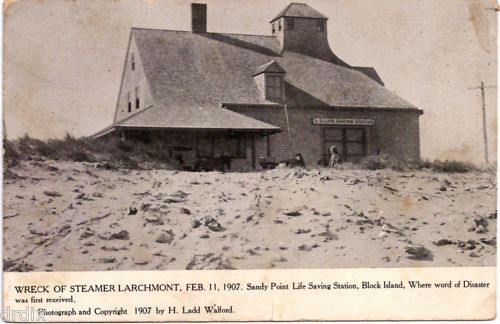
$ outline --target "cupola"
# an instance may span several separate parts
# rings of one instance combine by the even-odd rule
[[[327,35],[327,22],[328,18],[314,9],[303,3],[291,3],[274,18],[270,21],[272,34],[277,37],[281,45],[281,51],[292,51],[322,59],[329,60],[333,59],[334,55],[329,46]]]

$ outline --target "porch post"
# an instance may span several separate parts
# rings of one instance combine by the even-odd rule
[[[252,169],[256,169],[256,154],[255,139],[255,135],[253,134],[251,134],[251,153],[252,165]]]
[[[266,156],[269,157],[271,156],[271,150],[270,135],[268,134],[266,134]]]

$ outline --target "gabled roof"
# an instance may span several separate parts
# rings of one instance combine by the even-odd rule
[[[278,19],[282,17],[293,17],[308,18],[312,18],[329,19],[319,12],[304,3],[290,3],[287,7],[282,10],[277,16],[270,21],[271,23]]]
[[[380,108],[416,108],[358,70],[309,56],[289,51],[281,53],[278,39],[273,36],[222,34],[209,33],[205,34],[178,31],[143,29],[133,28],[132,36],[138,48],[155,105],[154,109],[173,109],[177,107],[220,107],[221,103],[247,104],[251,105],[267,103],[253,77],[257,68],[274,60],[285,72],[285,90],[287,105],[314,106]]]
[[[256,76],[265,72],[274,73],[281,73],[283,74],[287,72],[277,63],[274,60],[270,62],[265,64],[258,67],[254,74],[254,76]]]
[[[206,33],[200,34],[190,32],[133,28],[131,32],[131,40],[136,42],[146,78],[150,88],[153,102],[152,106],[117,122],[93,136],[101,136],[118,128],[135,128],[219,129],[252,131],[277,132],[280,128],[220,107],[221,104],[260,105],[270,104],[264,98],[254,78],[256,71],[285,71],[285,103],[290,106],[311,107],[315,106],[351,108],[390,109],[408,109],[417,110],[417,108],[399,97],[371,78],[367,74],[377,74],[373,68],[362,68],[336,64],[335,56],[331,61],[289,51],[280,52],[280,44],[275,36],[266,36]]]

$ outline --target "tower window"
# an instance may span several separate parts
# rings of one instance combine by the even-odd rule
[[[320,32],[324,32],[325,29],[324,22],[323,20],[318,20],[317,23],[317,31]]]
[[[286,21],[286,29],[289,30],[294,30],[295,28],[295,20],[292,18],[288,18]]]
[[[130,90],[127,94],[128,110],[129,114],[132,110],[132,108],[131,95]]]
[[[139,109],[140,107],[140,98],[139,87],[136,87],[135,90],[135,103],[136,109]]]
[[[133,52],[131,55],[131,69],[134,70],[135,70],[135,58]]]
[[[278,22],[278,30],[281,31],[282,29],[282,23],[280,19]]]
[[[267,99],[274,100],[281,100],[282,98],[282,78],[281,76],[273,75],[270,75],[266,76],[266,89]]]
[[[272,23],[272,34],[274,35],[276,31],[275,27],[275,23]]]

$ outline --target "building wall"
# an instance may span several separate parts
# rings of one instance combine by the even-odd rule
[[[231,163],[231,171],[250,171],[254,169],[254,164],[256,169],[259,169],[258,157],[265,156],[266,153],[265,138],[259,135],[252,134],[248,134],[245,138],[246,144],[246,159],[233,159]],[[253,157],[252,148],[253,144],[255,148],[255,162],[252,161]],[[254,141],[254,144],[251,142]]]
[[[177,156],[182,156],[185,166],[195,166],[197,159],[197,148],[204,140],[208,140],[214,138],[215,142],[221,140],[228,132],[220,132],[196,130],[164,130],[158,129],[154,130],[136,129],[123,130],[126,139],[143,143],[145,144],[154,143],[157,149],[164,150],[165,154],[169,156],[174,161]],[[265,141],[261,143],[262,139],[259,135],[249,134],[239,134],[245,143],[246,153],[246,158],[231,158],[231,167],[228,171],[248,171],[253,169],[252,156],[252,138],[254,138],[256,150],[255,155],[257,157],[265,153],[266,148]],[[258,162],[256,158],[256,167],[258,167]]]
[[[270,139],[271,149],[271,156],[275,157],[277,161],[293,158],[296,153],[301,153],[308,165],[315,165],[324,153],[323,134],[323,128],[334,126],[316,125],[312,123],[312,117],[341,118],[352,118],[373,119],[376,123],[372,126],[363,126],[366,133],[366,155],[387,154],[402,160],[418,160],[420,156],[419,129],[419,115],[416,111],[360,110],[352,110],[329,108],[315,108],[287,107],[290,129],[288,133],[285,111],[283,107],[277,107],[240,106],[230,108],[232,110],[279,127],[283,132],[271,135]],[[266,150],[266,142],[264,137],[256,141],[257,159],[261,156],[265,156]]]
[[[366,110],[351,109],[287,107],[290,130],[290,134],[287,130],[287,121],[284,108],[279,106],[233,106],[231,110],[274,125],[279,127],[283,132],[269,135],[270,155],[277,162],[293,159],[296,153],[302,153],[307,166],[316,166],[319,159],[326,153],[323,138],[323,128],[328,127],[338,127],[327,125],[315,125],[312,121],[312,117],[331,118],[351,118],[374,119],[374,126],[354,126],[365,128],[366,144],[366,155],[387,154],[395,158],[403,160],[418,160],[420,156],[419,129],[419,114],[416,110],[408,111],[397,111],[365,109]],[[186,164],[193,166],[197,159],[196,154],[197,141],[215,136],[213,132],[201,131],[133,131],[137,137],[147,141],[160,141],[169,150],[176,147],[186,148],[191,150],[172,151],[172,155],[181,154]],[[248,171],[254,169],[260,169],[259,158],[268,156],[267,140],[265,135],[254,133],[241,134],[246,144],[246,158],[232,158],[230,171]]]
[[[266,92],[265,73],[262,73],[254,77],[254,80],[258,87],[260,91],[261,97],[260,99],[264,101],[266,100],[266,95],[265,97]]]
[[[115,122],[123,119],[138,112],[143,109],[151,106],[153,102],[149,86],[144,71],[142,62],[134,38],[131,37],[124,68],[123,75],[117,106],[115,118]],[[139,87],[139,91],[140,105],[139,109],[136,109],[135,102],[136,97],[135,92],[135,87]],[[132,105],[132,109],[130,113],[128,111],[128,92],[130,92]],[[131,66],[132,56],[134,56],[135,66],[133,71]]]

